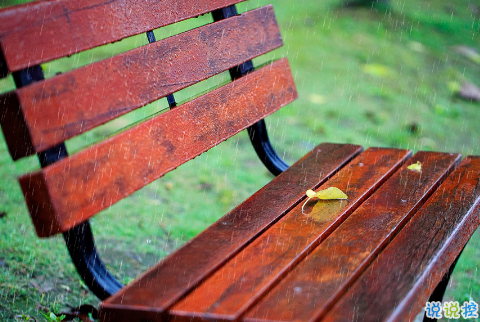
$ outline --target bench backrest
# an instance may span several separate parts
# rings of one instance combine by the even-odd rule
[[[19,180],[38,235],[44,237],[68,230],[163,175],[265,117],[295,99],[297,95],[287,60],[282,58],[255,71],[249,67],[252,59],[281,46],[282,41],[272,7],[267,6],[230,17],[221,15],[241,0],[191,1],[112,1],[108,2],[60,0],[37,2],[0,10],[0,73],[3,78],[11,72],[19,89],[0,96],[0,122],[12,159],[17,159],[34,154],[41,156],[42,170],[22,176]],[[63,142],[104,123],[226,70],[231,70],[232,82],[181,105],[170,104],[171,109],[71,156],[67,155]],[[39,64],[138,34],[147,32],[149,44],[83,67],[44,80]],[[151,30],[209,12],[213,13],[215,22],[156,42]],[[53,154],[54,161],[47,160]]]

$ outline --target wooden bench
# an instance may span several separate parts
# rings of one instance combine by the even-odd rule
[[[269,144],[263,118],[294,100],[297,94],[287,59],[281,59],[254,70],[251,60],[283,45],[271,5],[238,15],[234,5],[242,0],[192,1],[75,1],[59,0],[33,3],[0,10],[0,75],[12,73],[18,89],[1,96],[0,123],[13,160],[35,154],[39,156],[42,168],[19,179],[37,233],[41,238],[63,233],[70,253],[80,275],[95,294],[105,300],[101,305],[101,321],[259,321],[405,321],[413,319],[424,307],[427,300],[441,300],[451,272],[460,253],[480,222],[480,157],[467,157],[462,162],[458,154],[419,152],[412,156],[409,150],[370,148],[364,152],[360,146],[322,143],[289,168]],[[247,127],[256,151],[269,170],[278,176],[267,185],[178,250],[123,288],[102,264],[96,252],[88,220],[97,213]],[[68,157],[64,141],[162,97],[168,97],[170,110]],[[39,64],[145,32],[150,44],[45,80]],[[232,82],[177,107],[173,96],[174,92],[230,69]],[[169,24],[211,12],[215,22],[156,42],[152,30]],[[306,189],[320,190],[335,186],[349,195],[347,200],[306,201]],[[421,171],[410,170],[408,166],[417,162],[422,164]]]

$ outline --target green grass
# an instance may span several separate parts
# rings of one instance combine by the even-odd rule
[[[367,9],[346,10],[339,7],[339,0],[297,1],[277,0],[273,2],[285,45],[271,54],[255,59],[256,66],[270,59],[288,56],[296,82],[300,98],[267,119],[271,138],[280,154],[291,164],[320,142],[354,143],[369,146],[401,147],[415,150],[436,150],[480,155],[480,104],[463,101],[451,92],[449,83],[469,81],[480,86],[480,65],[457,52],[453,47],[463,45],[479,49],[479,20],[468,0],[458,0],[454,6],[440,0],[422,1],[392,1],[391,9],[378,11]],[[91,221],[103,259],[122,281],[127,282],[192,237],[267,183],[272,177],[258,160],[245,133],[240,133],[212,150],[193,160],[101,213]],[[0,221],[0,320],[13,321],[16,314],[32,315],[42,322],[41,309],[57,313],[67,306],[77,306],[83,303],[98,304],[97,300],[81,284],[70,261],[61,237],[40,240],[35,236],[16,177],[39,166],[34,156],[14,163],[10,158],[2,136],[0,136],[0,212],[7,213]],[[457,266],[446,298],[461,301],[471,298],[480,303],[480,291],[478,269],[480,265],[480,235],[477,231],[466,248]],[[43,65],[47,77],[126,51],[146,43],[146,37],[142,35]],[[67,142],[68,151],[74,152],[108,136],[131,123],[163,110],[167,105],[164,99]],[[154,31],[158,39],[210,22],[210,15],[204,16]],[[177,101],[186,100],[202,91],[225,81],[229,77],[225,73],[176,94]],[[250,1],[238,6],[240,12],[269,3],[265,1]],[[0,81],[0,93],[14,88],[13,80],[9,77]]]

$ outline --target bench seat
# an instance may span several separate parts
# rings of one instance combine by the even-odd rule
[[[460,164],[459,154],[419,152],[412,157],[409,150],[370,148],[360,154],[360,147],[351,145],[321,144],[303,158],[209,228],[101,304],[101,321],[162,321],[169,318],[175,321],[338,321],[411,320],[418,314],[479,223],[480,171],[480,157],[468,157]],[[302,211],[306,189],[320,190],[336,186],[348,195],[348,200],[308,201]],[[422,165],[421,171],[409,170],[408,166],[419,161]]]

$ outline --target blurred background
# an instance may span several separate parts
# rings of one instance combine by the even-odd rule
[[[308,1],[272,0],[268,1],[251,0],[236,6],[240,12],[273,3],[284,41],[284,47],[253,61],[257,66],[270,60],[285,56],[289,58],[299,94],[298,100],[267,118],[271,140],[278,152],[291,164],[321,142],[352,143],[360,145],[455,152],[465,155],[480,154],[480,53],[480,5],[479,1],[459,0],[451,3],[440,0],[343,1],[338,0]],[[103,260],[122,282],[126,283],[197,234],[274,178],[260,162],[250,144],[247,133],[242,132],[208,152],[180,167],[94,217],[91,222]],[[98,301],[79,279],[60,236],[41,240],[36,237],[17,180],[20,174],[40,168],[36,157],[26,158],[14,163],[9,156],[2,133],[0,136],[0,321],[15,321],[15,316],[23,314],[44,321],[40,312],[57,312],[86,303],[96,305]],[[478,230],[467,246],[456,268],[445,299],[461,302],[472,299],[480,303],[480,234]],[[146,44],[148,38],[144,34],[42,65],[47,78]],[[71,154],[107,137],[136,122],[166,110],[165,98],[67,142],[67,148]],[[154,31],[158,40],[212,22],[211,15],[205,15]],[[229,79],[227,72],[174,94],[178,102],[189,100],[194,96]],[[14,89],[13,78],[0,79],[0,94]],[[0,7],[12,6],[23,1],[0,1]]]

